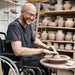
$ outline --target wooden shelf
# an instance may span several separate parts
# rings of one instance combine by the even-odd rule
[[[62,50],[58,49],[57,51],[64,52],[68,52],[73,53],[75,51],[71,50]]]
[[[63,43],[75,43],[74,41],[62,41],[50,40],[42,40],[42,42],[48,42],[48,41],[52,42]]]
[[[0,20],[1,21],[9,21],[7,20]]]
[[[40,14],[75,14],[75,10],[61,10],[59,11],[40,11]]]
[[[75,28],[67,27],[58,27],[46,26],[38,26],[38,28],[49,28],[60,29],[66,29],[75,30]]]
[[[18,3],[8,0],[3,0],[3,1],[16,5],[21,6],[23,5]]]
[[[27,2],[31,2],[29,3],[34,2],[38,2],[49,3],[49,0],[27,0]]]

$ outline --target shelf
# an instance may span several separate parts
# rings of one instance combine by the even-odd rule
[[[27,0],[27,2],[31,2],[29,3],[34,2],[38,2],[49,3],[49,0]]]
[[[7,20],[0,20],[1,21],[9,21]]]
[[[58,49],[57,51],[64,52],[68,52],[73,53],[75,51],[71,50],[62,50]]]
[[[3,1],[13,4],[20,6],[21,6],[23,5],[18,3],[8,0],[3,0]]]
[[[42,42],[46,42],[50,41],[51,42],[62,43],[75,43],[75,42],[71,41],[62,41],[50,40],[42,40]]]
[[[75,10],[61,10],[59,11],[40,11],[40,14],[75,14]]]
[[[46,26],[38,26],[38,28],[49,28],[60,29],[66,29],[75,30],[75,28],[67,27],[58,27]]]

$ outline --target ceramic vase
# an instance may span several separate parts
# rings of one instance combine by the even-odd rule
[[[64,8],[66,10],[70,10],[71,8],[71,1],[65,1]]]
[[[75,10],[75,4],[73,4],[71,10]]]
[[[72,44],[66,44],[65,49],[66,50],[72,50]]]
[[[57,4],[55,6],[55,10],[60,11],[58,10],[63,10],[63,7],[62,0],[57,0]]]
[[[42,19],[42,24],[43,26],[47,26],[49,22],[49,17],[44,17],[43,21]]]
[[[53,44],[56,50],[57,49],[59,48],[58,43],[53,43]]]
[[[60,49],[63,50],[64,50],[64,44],[60,44]]]
[[[67,18],[67,20],[65,22],[65,27],[73,27],[74,24],[73,19],[74,18]]]
[[[48,41],[47,44],[47,46],[52,46],[52,42]]]
[[[58,30],[56,34],[56,40],[61,41],[65,40],[64,39],[64,34],[62,30]]]
[[[48,32],[49,40],[55,40],[55,32],[51,31]]]
[[[65,35],[65,40],[68,41],[72,41],[72,32],[67,32],[66,37]]]
[[[58,21],[58,27],[63,27],[64,26],[64,22],[63,17],[60,17]]]
[[[45,31],[44,30],[41,34],[41,40],[47,40],[47,32]]]
[[[73,36],[73,41],[75,41],[75,32]]]

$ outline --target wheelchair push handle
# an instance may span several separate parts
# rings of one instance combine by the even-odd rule
[[[6,39],[6,34],[4,32],[0,32],[0,34],[4,35]]]

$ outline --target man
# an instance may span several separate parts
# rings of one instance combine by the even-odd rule
[[[41,42],[38,38],[34,36],[31,26],[31,22],[35,19],[36,15],[36,9],[34,5],[30,3],[27,3],[23,5],[21,10],[21,14],[20,17],[11,23],[10,24],[8,28],[6,41],[9,46],[10,44],[10,48],[12,48],[13,51],[16,56],[22,56],[22,60],[23,62],[22,63],[27,66],[36,66],[41,68],[42,70],[42,67],[40,63],[40,59],[44,58],[39,54],[44,53],[52,54],[50,53],[57,54],[56,50],[55,52],[53,45],[52,47],[54,51],[54,52],[47,50],[46,51],[47,48],[51,48],[50,47]],[[33,42],[33,43],[38,45],[44,48],[46,48],[46,49],[36,48],[31,48],[31,42]],[[10,51],[11,49],[10,50],[9,48],[9,52],[12,52]],[[39,75],[38,73],[37,75]]]

